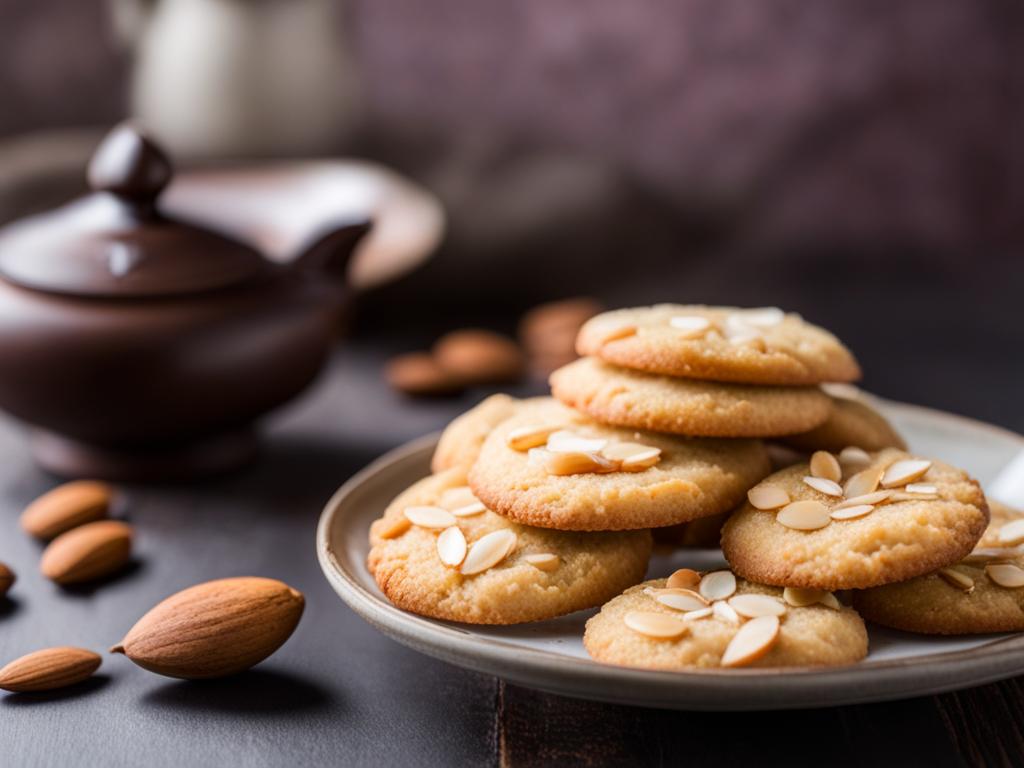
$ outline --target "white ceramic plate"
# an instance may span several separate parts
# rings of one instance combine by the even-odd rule
[[[680,673],[630,669],[596,663],[587,656],[581,642],[584,623],[595,611],[585,611],[550,621],[510,627],[477,627],[427,619],[396,609],[383,596],[365,568],[368,526],[400,491],[427,474],[436,436],[428,436],[392,451],[349,480],[329,502],[318,525],[317,549],[321,567],[335,591],[359,615],[398,642],[447,662],[504,678],[511,682],[566,695],[647,706],[710,710],[777,709],[868,702],[922,695],[977,685],[1024,673],[1024,635],[995,635],[934,639],[870,626],[870,654],[864,662],[846,667],[826,669],[779,669],[715,670]],[[919,454],[938,457],[970,471],[987,486],[1024,450],[1024,437],[969,419],[913,406],[876,402]],[[698,568],[723,562],[718,550],[679,550],[669,556],[652,557],[649,574],[660,577],[683,565]],[[1003,499],[1019,505],[1024,499]]]

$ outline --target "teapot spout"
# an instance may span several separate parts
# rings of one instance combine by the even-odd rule
[[[315,238],[294,263],[298,269],[318,272],[337,282],[346,283],[348,266],[358,244],[372,230],[372,223],[369,219],[360,222],[350,223],[329,229]]]

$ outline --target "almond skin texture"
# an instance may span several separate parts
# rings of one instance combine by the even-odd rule
[[[61,585],[68,585],[89,581],[109,575],[122,568],[131,558],[132,528],[121,521],[99,521],[80,526],[60,535],[49,544],[43,553],[40,568],[43,575]]]
[[[75,527],[107,517],[114,490],[105,483],[84,480],[71,482],[57,487],[32,502],[21,515],[20,522],[23,529],[31,535],[44,540],[49,540]]]
[[[0,689],[15,692],[30,692],[51,690],[66,687],[86,680],[100,667],[102,660],[98,654],[77,647],[56,647],[37,651],[18,658],[0,669]]]
[[[0,562],[0,600],[4,597],[16,581],[16,574],[6,565]]]
[[[169,597],[154,607],[135,624],[120,644],[111,648],[111,652],[124,654],[139,666],[161,675],[189,679],[215,678],[242,672],[270,656],[289,638],[298,623],[304,609],[304,597],[300,592],[277,580],[255,577],[240,577],[211,581],[188,588]]]

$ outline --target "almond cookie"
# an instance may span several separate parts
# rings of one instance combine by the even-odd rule
[[[893,448],[878,453],[844,452],[841,460],[826,451],[814,454],[810,460],[775,473],[749,491],[747,502],[727,520],[722,533],[722,549],[735,571],[746,578],[769,584],[834,590],[871,587],[909,579],[958,562],[972,550],[988,523],[988,507],[977,482],[962,471],[941,462],[918,458]]]
[[[867,451],[876,451],[891,447],[905,450],[907,446],[904,440],[880,413],[863,400],[844,397],[831,397],[832,410],[825,422],[805,433],[790,435],[783,440],[787,445],[798,450],[809,452],[820,450],[838,452],[849,446],[857,447]]]
[[[867,656],[868,638],[864,623],[854,609],[842,606],[832,593],[806,590],[785,590],[736,579],[730,571],[719,571],[704,575],[683,571],[693,576],[690,587],[672,587],[674,577],[649,581],[633,587],[604,605],[599,613],[587,622],[583,645],[593,658],[602,662],[633,667],[668,670],[704,668],[831,666],[855,663]]]
[[[494,427],[514,414],[520,401],[505,394],[496,394],[487,398],[470,410],[454,419],[443,431],[432,458],[431,469],[435,473],[458,466],[468,469],[476,459],[484,440]]]
[[[580,359],[554,372],[550,379],[552,393],[565,404],[584,412],[601,422],[617,426],[694,436],[719,437],[770,437],[805,432],[825,422],[831,409],[830,399],[817,387],[771,387],[721,383],[650,374],[619,367],[591,357]]]
[[[672,376],[754,384],[789,385],[811,385],[829,381],[848,382],[860,379],[860,368],[850,351],[832,334],[803,320],[796,314],[787,314],[776,308],[750,309],[688,305],[663,304],[650,307],[619,310],[598,315],[583,326],[577,339],[577,351],[623,367]]]
[[[723,512],[738,503],[747,489],[768,473],[768,458],[763,443],[754,440],[692,439],[604,426],[548,397],[523,405],[515,415],[490,432],[468,476],[473,492],[493,510],[523,524],[566,530],[623,530],[667,526]]]
[[[397,497],[370,530],[371,549],[366,564],[384,594],[399,608],[432,618],[478,624],[511,624],[543,620],[599,605],[643,578],[652,547],[649,531],[610,533],[570,533],[533,528],[514,523],[484,508],[466,485],[464,469],[456,468],[419,481]]]
[[[991,500],[992,520],[977,548],[960,563],[911,580],[857,592],[853,595],[855,603],[867,620],[896,629],[927,634],[975,634],[1024,630],[1024,546],[1024,515]]]

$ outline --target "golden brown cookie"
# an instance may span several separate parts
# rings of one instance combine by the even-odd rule
[[[910,580],[854,593],[855,604],[867,619],[896,629],[927,634],[976,634],[996,632],[1024,631],[1024,532],[1024,515],[991,500],[992,522],[975,551],[959,564]]]
[[[643,578],[651,550],[650,532],[583,533],[552,531],[519,525],[483,508],[466,485],[464,469],[457,468],[421,480],[397,497],[370,530],[371,549],[366,564],[385,596],[400,608],[428,617],[477,624],[511,624],[542,620],[599,605]]]
[[[587,622],[583,644],[590,655],[598,661],[625,666],[667,670],[683,670],[695,668],[750,667],[834,666],[854,663],[866,657],[869,642],[863,621],[852,608],[841,606],[831,593],[813,594],[759,585],[740,579],[731,580],[729,571],[703,576],[714,581],[712,592],[703,589],[704,580],[690,589],[666,589],[666,579],[657,579],[632,587],[603,606],[600,612]]]
[[[722,550],[735,571],[749,579],[773,585],[828,589],[866,588],[909,579],[958,562],[976,545],[988,522],[988,508],[978,483],[961,470],[940,462],[919,459],[894,448],[870,455],[868,463],[849,463],[840,468],[831,453],[815,454],[810,461],[777,472],[750,490],[747,502],[727,520],[722,533]]]
[[[497,425],[514,414],[521,401],[504,394],[496,394],[487,398],[471,409],[453,420],[443,431],[432,458],[431,469],[435,473],[458,466],[468,469],[476,459],[485,438]]]
[[[836,453],[849,446],[857,447],[867,451],[876,451],[891,447],[905,450],[907,446],[904,440],[884,417],[864,400],[844,397],[831,397],[833,407],[829,416],[822,424],[806,432],[787,436],[782,441],[791,447],[806,452],[824,450]]]
[[[623,367],[672,376],[756,384],[789,385],[810,385],[830,381],[846,382],[860,379],[860,369],[852,354],[835,336],[793,314],[786,314],[777,308],[747,309],[693,305],[664,304],[602,313],[584,324],[577,339],[577,351]]]
[[[493,510],[524,524],[567,530],[624,530],[671,525],[723,512],[738,503],[747,489],[768,472],[768,459],[762,442],[752,440],[692,439],[604,426],[552,399],[544,398],[525,405],[491,432],[469,474],[469,482],[477,496]],[[627,454],[635,458],[617,459]]]
[[[829,417],[831,402],[819,387],[773,387],[721,383],[651,374],[612,365],[588,356],[571,363],[554,372],[550,378],[552,392],[556,398],[604,423],[624,427],[693,436],[720,437],[769,437],[805,432],[822,423]]]

